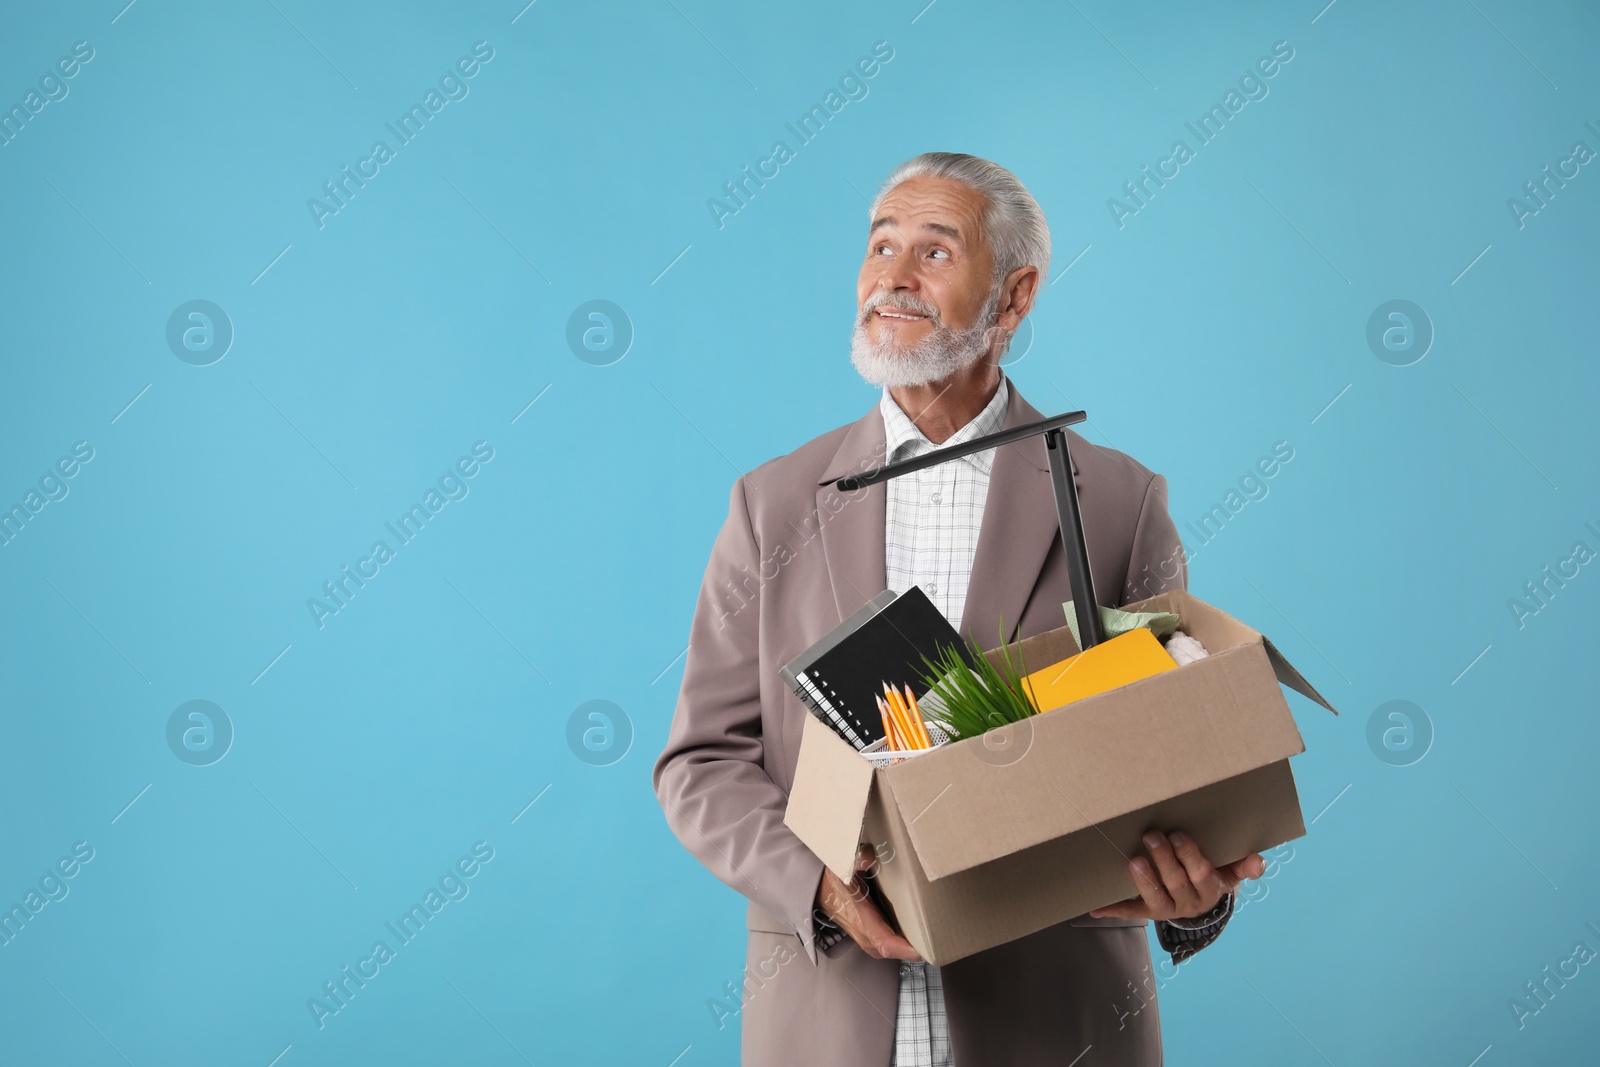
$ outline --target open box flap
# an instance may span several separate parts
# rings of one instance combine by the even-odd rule
[[[793,783],[783,821],[842,881],[849,883],[855,875],[855,862],[865,810],[873,781],[874,766],[815,716],[807,713],[803,727],[802,741]]]
[[[1337,711],[1300,673],[1283,655],[1270,640],[1263,635],[1263,644],[1276,676],[1281,683],[1324,707],[1337,715]]]
[[[1172,671],[1148,677],[885,769],[880,780],[904,816],[917,858],[930,878],[938,879],[1302,752],[1304,745],[1261,645],[1253,641]]]
[[[1268,659],[1279,682],[1338,715],[1336,710],[1281,653],[1269,638],[1217,608],[1198,599],[1186,590],[1173,589],[1136,603],[1123,606],[1121,610],[1154,612],[1171,611],[1179,613],[1183,621],[1180,628],[1201,641],[1210,652],[1259,638],[1264,646]]]

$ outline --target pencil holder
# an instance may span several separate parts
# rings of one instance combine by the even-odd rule
[[[924,719],[924,727],[927,731],[933,747],[925,749],[891,750],[886,749],[887,739],[881,738],[860,751],[861,755],[866,758],[876,767],[888,766],[907,758],[911,758],[934,750],[950,741],[951,737],[935,722]]]

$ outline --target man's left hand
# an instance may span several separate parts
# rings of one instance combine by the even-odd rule
[[[1149,856],[1136,856],[1129,861],[1129,868],[1141,896],[1091,910],[1088,914],[1093,917],[1133,919],[1180,919],[1197,917],[1211,911],[1226,893],[1233,891],[1244,878],[1260,878],[1267,868],[1263,855],[1255,853],[1220,868],[1214,867],[1191,838],[1175,830],[1168,835],[1152,829],[1143,836]]]

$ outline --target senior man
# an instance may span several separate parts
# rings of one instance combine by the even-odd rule
[[[1228,920],[1239,882],[1265,871],[1259,853],[1217,869],[1181,831],[1151,832],[1129,868],[1141,894],[942,967],[927,965],[873,903],[860,878],[844,884],[782,823],[806,709],[780,681],[779,668],[883,589],[921,588],[962,634],[987,647],[1005,620],[1014,641],[1063,625],[1062,602],[1071,597],[1042,437],[1035,437],[842,495],[817,483],[830,474],[861,470],[1042,418],[1001,371],[999,361],[1047,276],[1051,246],[1042,210],[1014,175],[994,163],[967,155],[928,152],[894,169],[871,206],[852,345],[852,364],[883,392],[875,410],[739,477],[711,554],[692,623],[685,673],[667,744],[654,767],[654,785],[672,831],[717,877],[747,897],[749,938],[741,1036],[744,1063],[764,1067],[1066,1065],[1092,1046],[1092,1064],[1158,1065],[1163,1060],[1145,922],[1154,920],[1159,943],[1178,963],[1211,942]],[[1096,589],[1121,591],[1117,605],[1187,584],[1182,546],[1167,509],[1165,480],[1122,452],[1091,444],[1068,429]],[[858,866],[868,872],[874,859],[864,847]],[[1134,1013],[1130,990],[1148,1005]]]

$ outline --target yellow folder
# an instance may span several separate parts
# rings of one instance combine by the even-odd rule
[[[1084,698],[1166,670],[1176,669],[1177,664],[1149,629],[1138,627],[1052,665],[1024,676],[1022,684],[1040,712],[1050,711],[1072,701]]]

